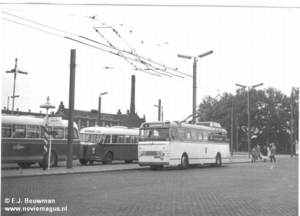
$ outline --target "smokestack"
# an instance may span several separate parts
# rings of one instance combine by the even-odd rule
[[[135,112],[135,75],[132,75],[131,84],[131,97],[130,110],[130,114],[134,114]]]

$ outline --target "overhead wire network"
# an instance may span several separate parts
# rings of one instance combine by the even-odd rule
[[[118,48],[114,46],[106,39],[110,46],[104,44],[88,38],[80,35],[76,35],[72,33],[62,30],[31,20],[9,13],[2,11],[2,13],[15,18],[41,26],[45,27],[58,32],[74,36],[86,40],[90,42],[96,43],[101,46],[101,48],[73,38],[64,35],[60,35],[52,32],[46,31],[36,27],[31,26],[5,18],[2,19],[34,29],[50,34],[64,38],[87,46],[101,50],[120,57],[124,59],[133,66],[134,66],[136,70],[141,71],[145,73],[160,77],[164,76],[171,77],[175,76],[179,78],[185,79],[183,78],[185,77],[174,74],[176,73],[183,74],[183,75],[191,77],[191,76],[185,73],[178,71],[177,68],[174,69],[165,65],[163,65],[148,58],[138,55],[133,49],[130,51]],[[137,62],[147,68],[141,68],[131,62]],[[119,37],[121,37],[115,29],[113,30]],[[109,49],[104,49],[103,47],[107,48]],[[174,71],[172,73],[168,71]]]

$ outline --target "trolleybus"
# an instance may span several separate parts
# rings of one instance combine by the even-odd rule
[[[211,126],[197,125],[177,122],[177,121],[172,122],[168,121],[157,121],[155,122],[146,122],[142,124],[140,128],[138,148],[138,164],[141,166],[149,166],[153,169],[161,168],[165,166],[178,166],[184,169],[189,167],[194,167],[201,164],[208,164],[214,166],[221,166],[223,162],[228,162],[230,156],[229,143],[226,138],[226,129],[221,128],[219,124],[205,124],[208,125],[215,125]]]
[[[130,163],[134,160],[138,159],[137,151],[138,143],[138,136],[139,132],[138,128],[136,129],[129,129],[125,127],[120,126],[106,127],[97,127],[90,127],[84,128],[80,130],[80,139],[81,143],[80,150],[80,156],[79,160],[82,165],[84,165],[88,163],[92,164],[96,161],[105,164],[111,164],[115,160],[123,160],[127,163]]]
[[[43,157],[44,135],[44,119],[40,117],[8,115],[2,115],[1,145],[1,159],[2,163],[16,163],[23,168],[29,167],[38,162],[42,168]],[[62,125],[59,127],[48,127],[47,131],[56,131],[55,136],[51,136],[52,140],[50,162],[50,166],[56,166],[58,161],[62,161],[67,159],[67,154],[68,150],[67,146],[68,142],[68,120],[62,120]],[[77,126],[74,122],[73,137],[73,159],[78,159],[80,143]]]

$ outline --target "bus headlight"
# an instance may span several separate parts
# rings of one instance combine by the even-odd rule
[[[92,154],[95,154],[95,147],[93,147],[92,150],[93,151]]]
[[[164,156],[166,154],[163,152],[161,152],[161,156]]]
[[[143,154],[143,152],[139,152],[139,156],[142,156]]]

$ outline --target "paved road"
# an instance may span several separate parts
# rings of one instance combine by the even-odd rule
[[[283,157],[277,159],[277,163],[245,163],[227,164],[219,168],[202,167],[188,170],[169,169],[154,171],[148,169],[108,172],[89,173],[66,175],[58,175],[18,178],[8,178],[2,179],[2,215],[134,215],[173,215],[215,215],[230,216],[235,215],[276,216],[289,215],[298,216],[298,158]],[[48,213],[38,212],[8,213],[3,210],[7,206],[38,207],[62,207],[67,206],[67,211]],[[36,199],[54,199],[56,204],[24,204],[25,198]],[[4,203],[5,198],[21,200],[22,204]]]

